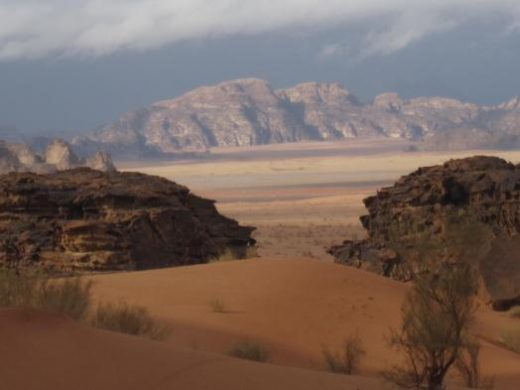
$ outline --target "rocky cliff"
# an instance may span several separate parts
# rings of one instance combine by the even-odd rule
[[[124,114],[119,120],[90,135],[74,139],[73,143],[79,152],[104,150],[118,157],[153,156],[176,153],[180,151],[203,151],[214,146],[241,146],[314,140],[329,140],[355,138],[400,138],[422,142],[425,149],[512,148],[520,148],[520,104],[518,98],[497,106],[482,106],[439,97],[404,100],[394,93],[388,93],[377,96],[370,104],[361,104],[358,99],[337,83],[304,83],[288,89],[274,90],[266,81],[255,79],[240,79],[194,90],[180,97],[155,103],[148,107]]]
[[[0,174],[12,172],[24,172],[49,173],[84,166],[103,171],[111,171],[116,169],[109,155],[105,152],[98,152],[86,159],[79,158],[68,143],[60,139],[55,139],[48,144],[44,153],[40,154],[36,153],[32,148],[23,143],[8,143],[4,141],[0,141]]]
[[[399,279],[409,279],[414,273],[443,264],[448,264],[462,261],[471,263],[479,270],[486,293],[496,309],[516,303],[520,304],[520,207],[520,167],[495,157],[474,157],[466,159],[449,161],[443,165],[423,168],[397,181],[394,186],[381,189],[376,195],[363,200],[369,214],[360,218],[368,234],[368,239],[360,241],[347,241],[341,245],[331,248],[330,252],[341,263],[364,268]]]
[[[255,244],[250,235],[254,228],[240,226],[237,222],[218,214],[213,201],[194,196],[187,188],[161,178],[135,173],[103,172],[82,168],[45,175],[31,173],[11,173],[0,177],[0,265],[17,266],[36,266],[59,272],[78,270],[125,270],[200,263],[207,262],[228,250],[234,251],[239,258],[249,246]]]

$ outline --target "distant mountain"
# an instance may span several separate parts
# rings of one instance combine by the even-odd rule
[[[336,140],[352,138],[400,138],[422,142],[425,149],[510,148],[520,148],[520,98],[495,106],[481,106],[452,99],[438,97],[404,100],[394,93],[388,93],[377,96],[371,104],[363,104],[339,84],[304,83],[288,89],[274,90],[266,81],[257,79],[239,79],[196,89],[180,97],[155,103],[148,107],[123,114],[117,122],[110,124],[87,136],[76,138],[71,142],[80,153],[104,150],[118,157],[141,157],[173,154],[183,152],[203,151],[215,146],[241,146],[293,142],[308,140]]]

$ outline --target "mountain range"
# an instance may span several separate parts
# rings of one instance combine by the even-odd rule
[[[498,105],[484,106],[441,97],[425,97],[406,100],[394,93],[380,94],[372,102],[364,104],[338,83],[303,83],[291,88],[274,90],[267,81],[256,79],[239,79],[196,89],[174,99],[159,101],[147,107],[125,113],[118,120],[87,135],[74,138],[71,143],[80,156],[103,150],[118,158],[129,158],[174,155],[181,152],[202,152],[214,147],[230,147],[306,141],[328,141],[359,138],[395,138],[417,141],[419,149],[520,148],[520,97]]]

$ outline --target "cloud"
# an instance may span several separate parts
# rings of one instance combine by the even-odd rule
[[[146,50],[185,41],[241,35],[259,34],[270,31],[362,25],[366,33],[363,43],[365,55],[386,54],[399,50],[428,35],[448,30],[475,18],[484,18],[492,14],[510,15],[511,32],[519,27],[519,13],[518,0],[293,0],[42,0],[0,0],[0,59],[4,60],[53,56],[100,56],[123,50]],[[335,54],[331,46],[323,52],[325,56]]]

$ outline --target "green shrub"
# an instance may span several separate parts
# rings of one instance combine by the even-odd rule
[[[92,318],[92,325],[98,328],[157,340],[161,340],[167,337],[169,330],[165,324],[159,322],[152,318],[146,309],[138,306],[130,305],[123,303],[117,304],[100,304],[95,311]]]
[[[324,356],[327,367],[330,372],[350,375],[358,371],[361,362],[366,352],[363,347],[361,339],[357,336],[351,336],[346,339],[341,349],[338,351],[333,352],[327,349],[323,351]]]
[[[269,357],[269,353],[267,349],[260,344],[255,342],[249,341],[240,341],[233,346],[229,351],[229,355],[233,357],[259,362],[263,362],[267,361]]]

